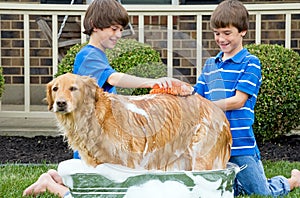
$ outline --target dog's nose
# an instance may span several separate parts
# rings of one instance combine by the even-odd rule
[[[60,100],[56,102],[57,106],[60,108],[62,108],[66,106],[67,104],[68,103],[64,100]]]

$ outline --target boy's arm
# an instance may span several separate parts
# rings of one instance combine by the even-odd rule
[[[123,73],[118,72],[114,72],[116,73],[111,74],[107,80],[107,82],[113,86],[115,86],[125,88],[153,88],[155,84],[156,85],[157,85],[161,88],[172,88],[172,82],[183,83],[183,82],[177,79],[173,78],[165,77],[156,79],[146,78],[139,77]]]
[[[243,107],[249,96],[247,93],[242,92],[238,90],[236,90],[236,95],[229,98],[224,99],[212,102],[215,104],[224,111],[227,111],[241,108],[242,107]]]

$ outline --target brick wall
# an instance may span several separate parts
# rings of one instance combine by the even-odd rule
[[[23,27],[23,23],[19,15],[7,15],[1,14],[1,63],[3,67],[4,71],[5,79],[6,84],[23,84],[24,80],[23,76],[24,72],[23,65],[24,67],[24,58],[23,60],[24,52],[24,46]],[[30,16],[30,54],[32,58],[30,60],[30,75],[31,73],[30,82],[33,84],[41,84],[49,82],[52,78],[51,79],[52,71],[52,49],[45,37],[37,25],[36,20],[39,16]],[[65,27],[62,35],[60,40],[66,40],[72,38],[80,38],[80,27],[76,21],[76,17],[69,17],[68,21],[70,21]],[[59,17],[60,24],[64,17]],[[47,19],[50,16],[42,16]],[[51,26],[51,22],[49,22],[50,28]]]
[[[16,15],[5,15],[1,15],[1,64],[3,67],[6,84],[24,84],[24,79],[23,56],[24,52],[23,47],[23,30],[22,16]],[[192,84],[196,83],[196,50],[197,46],[196,39],[196,16],[181,16],[173,18],[173,27],[174,31],[173,38],[173,52],[174,77],[181,79]],[[38,27],[35,21],[38,16],[30,16],[30,54],[33,55],[30,61],[30,82],[33,84],[45,84],[52,79],[52,51],[51,47]],[[145,42],[148,43],[161,53],[162,60],[167,64],[167,16],[145,16]],[[261,37],[262,43],[279,44],[285,45],[285,35],[284,28],[285,24],[284,15],[262,15],[262,32]],[[203,51],[203,64],[207,57],[216,55],[219,50],[213,39],[213,35],[209,27],[209,16],[203,16],[203,39],[201,44]],[[79,28],[80,15],[69,18],[61,39],[80,38],[81,34]],[[300,53],[300,14],[294,14],[292,17],[292,35],[291,48]],[[245,39],[245,43],[253,43],[255,40],[255,25],[254,16],[251,16],[249,31]],[[298,0],[264,1],[244,0],[241,2],[252,3],[265,3],[298,2]],[[131,16],[131,23],[137,33],[138,21],[137,16]],[[39,3],[39,0],[9,0],[9,2],[16,2]],[[65,16],[59,16],[60,24]],[[0,0],[1,3],[6,1]],[[47,18],[48,16],[42,16]]]
[[[195,83],[197,78],[196,69],[196,49],[197,45],[196,40],[196,20],[195,16],[181,16],[174,19],[173,50],[173,55],[174,77],[175,77],[193,84]],[[266,44],[274,44],[285,45],[285,15],[262,15],[262,22],[261,43]],[[161,52],[161,56],[164,62],[167,63],[166,39],[167,31],[165,26],[158,28],[155,21],[166,21],[165,17],[161,17],[157,19],[157,17],[149,17],[148,23],[151,29],[145,36],[145,41]],[[213,34],[210,28],[209,20],[211,16],[203,16],[202,21],[203,32],[202,33],[202,55],[203,56],[202,65],[209,56],[214,56],[219,52],[219,48],[216,44],[213,38]],[[300,52],[300,14],[292,14],[291,47],[295,51]],[[251,15],[250,18],[250,28],[244,40],[244,44],[255,43],[255,16]],[[133,24],[136,24],[133,19]]]

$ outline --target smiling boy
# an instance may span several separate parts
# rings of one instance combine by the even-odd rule
[[[234,186],[234,192],[235,196],[245,194],[253,194],[277,196],[285,195],[295,188],[300,186],[300,171],[295,169],[291,171],[291,178],[288,179],[282,176],[278,176],[268,179],[265,176],[263,166],[260,157],[260,153],[257,145],[252,126],[254,122],[254,110],[260,86],[262,81],[260,60],[255,56],[250,54],[247,49],[243,48],[243,39],[247,32],[249,21],[249,15],[247,10],[242,3],[236,0],[225,0],[217,6],[211,17],[211,27],[213,31],[215,41],[221,50],[216,57],[210,58],[206,61],[201,74],[194,88],[197,93],[212,101],[224,111],[230,124],[233,141],[230,162],[234,163],[241,167],[245,167],[242,171],[237,174]]]
[[[74,64],[73,73],[85,76],[90,76],[96,78],[98,85],[105,91],[111,93],[116,93],[116,87],[129,88],[153,88],[154,85],[159,85],[160,87],[167,88],[172,87],[172,82],[184,83],[176,79],[165,77],[157,79],[143,78],[118,72],[112,68],[105,53],[106,49],[113,49],[122,35],[123,28],[126,27],[129,21],[129,17],[125,8],[116,0],[94,0],[87,10],[85,15],[84,24],[84,32],[82,33],[89,35],[89,43],[85,46],[77,53]],[[77,150],[74,153],[74,158],[79,158]]]

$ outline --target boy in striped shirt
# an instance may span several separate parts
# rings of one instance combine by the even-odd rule
[[[252,126],[254,122],[254,109],[262,80],[260,60],[255,56],[250,54],[247,49],[243,48],[242,41],[248,30],[249,19],[249,15],[247,10],[242,3],[236,0],[224,0],[214,11],[210,20],[215,40],[221,50],[216,57],[210,58],[206,61],[201,74],[194,88],[197,93],[212,101],[224,111],[230,124],[233,141],[230,162],[234,163],[241,167],[245,166],[244,170],[237,174],[234,189],[235,196],[242,194],[253,194],[278,196],[287,194],[296,187],[300,187],[300,171],[295,169],[291,172],[291,178],[288,179],[282,176],[277,176],[268,180],[265,176],[264,171]]]

